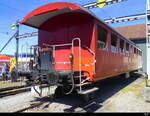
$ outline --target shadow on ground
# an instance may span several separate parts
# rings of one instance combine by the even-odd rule
[[[79,107],[84,109],[85,112],[94,112],[98,109],[102,107],[102,103],[118,92],[122,89],[124,88],[136,80],[137,78],[142,77],[142,75],[137,73],[133,76],[135,77],[126,78],[120,77],[120,76],[108,78],[100,81],[97,85],[99,88],[98,92],[97,90],[95,96],[95,99],[89,102],[90,103],[95,103],[93,104],[88,108],[85,108],[85,104],[89,104],[88,103],[84,103],[83,100],[82,102],[79,96],[72,94],[59,99],[55,99],[50,101],[49,104],[45,105],[44,108],[48,108],[51,103],[58,103],[65,104],[71,106],[70,108],[64,108],[64,112],[75,112],[75,109],[79,108]],[[50,99],[41,99],[38,98],[36,99],[37,101],[42,100],[42,101],[44,100],[48,101]]]

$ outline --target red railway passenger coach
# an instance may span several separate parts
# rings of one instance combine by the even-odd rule
[[[47,78],[47,83],[51,85],[53,83],[58,85],[55,94],[59,96],[63,94],[68,94],[75,90],[79,94],[87,96],[97,90],[97,88],[93,86],[95,82],[102,79],[126,73],[134,71],[142,68],[142,63],[141,59],[142,55],[142,51],[132,42],[124,37],[98,18],[88,10],[74,3],[64,2],[57,2],[44,5],[36,9],[31,12],[22,20],[22,24],[37,28],[38,30],[38,46],[39,68],[35,71],[40,75],[37,79],[41,78],[46,80]],[[34,77],[36,75],[31,75]]]

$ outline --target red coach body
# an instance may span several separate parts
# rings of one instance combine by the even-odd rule
[[[89,81],[97,81],[106,78],[129,72],[142,68],[142,59],[141,61],[142,54],[141,50],[137,47],[136,47],[134,43],[124,37],[98,18],[93,14],[87,10],[78,5],[73,3],[63,2],[58,2],[54,3],[47,4],[38,8],[34,10],[25,17],[22,21],[23,24],[38,28],[39,32],[38,37],[38,43],[40,47],[45,48],[45,45],[52,45],[55,62],[54,66],[56,71],[65,70],[71,70],[71,66],[69,62],[69,53],[73,53],[74,57],[73,66],[73,71],[79,71],[81,67],[81,69],[84,74]],[[73,39],[78,38],[80,39]],[[81,48],[80,46],[81,43]]]

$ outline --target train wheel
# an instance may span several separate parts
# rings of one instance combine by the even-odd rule
[[[55,91],[55,97],[59,98],[64,96],[64,90],[62,86],[58,86]]]

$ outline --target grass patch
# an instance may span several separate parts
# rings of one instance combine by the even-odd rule
[[[0,88],[3,88],[12,87],[25,85],[25,83],[23,82],[8,82],[0,81]]]
[[[132,90],[132,88],[126,87],[125,89],[124,87],[121,91],[123,92],[127,92]]]
[[[146,83],[145,79],[141,81],[141,82],[137,84],[133,84],[130,86],[126,87],[121,90],[121,92],[128,93],[126,92],[131,92],[135,94],[135,96],[139,97],[143,97],[143,92],[142,94],[143,89],[146,85]]]

